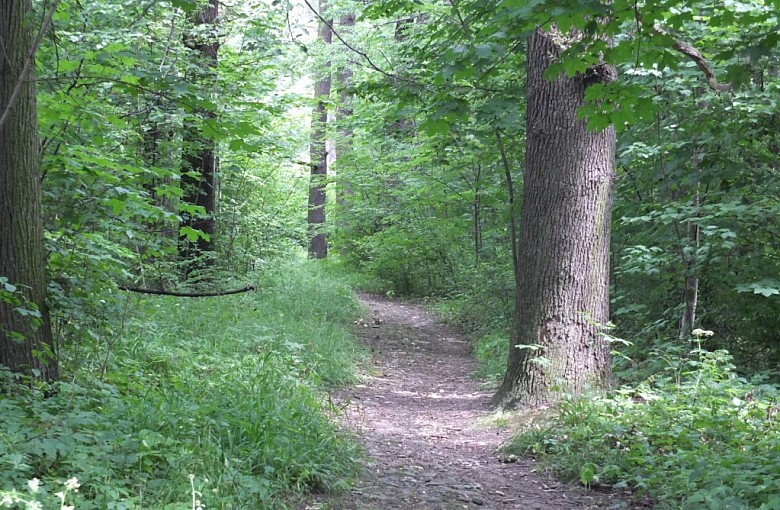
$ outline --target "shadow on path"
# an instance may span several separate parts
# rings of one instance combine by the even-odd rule
[[[359,323],[358,335],[373,353],[373,371],[362,383],[342,391],[335,397],[346,405],[344,424],[356,432],[365,446],[367,475],[348,493],[337,496],[321,496],[301,507],[306,509],[399,510],[404,509],[447,510],[477,508],[500,510],[507,509],[543,510],[605,508],[628,508],[628,504],[613,497],[559,482],[535,470],[535,463],[530,458],[504,464],[496,450],[512,431],[489,425],[491,392],[478,391],[478,382],[470,377],[476,367],[465,339],[453,329],[440,324],[419,305],[368,295],[359,295],[368,313]]]

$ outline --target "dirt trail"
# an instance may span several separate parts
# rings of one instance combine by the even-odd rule
[[[440,324],[419,305],[390,300],[371,295],[360,295],[368,311],[360,325],[359,336],[372,349],[374,370],[361,384],[341,392],[336,397],[346,405],[345,424],[357,433],[365,445],[367,457],[367,475],[349,492],[336,498],[324,496],[302,508],[310,509],[397,510],[512,509],[539,510],[605,508],[628,508],[617,498],[561,483],[535,470],[535,463],[529,458],[507,463],[496,450],[512,431],[491,425],[490,393],[478,390],[478,382],[470,377],[475,368],[466,340],[453,329]]]

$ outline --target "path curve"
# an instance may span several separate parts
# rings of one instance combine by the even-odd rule
[[[348,493],[338,496],[322,496],[303,507],[308,509],[393,510],[517,509],[534,510],[609,508],[627,508],[626,504],[618,499],[557,481],[537,471],[533,460],[522,458],[508,464],[496,450],[512,432],[489,424],[491,392],[480,391],[478,383],[470,376],[476,368],[467,342],[456,330],[441,324],[418,304],[392,300],[373,295],[361,294],[360,299],[368,312],[358,324],[358,335],[371,350],[373,368],[360,384],[339,392],[335,397],[345,405],[344,424],[358,434],[365,447],[367,475]]]

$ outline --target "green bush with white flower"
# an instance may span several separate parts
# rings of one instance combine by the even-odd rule
[[[554,409],[554,419],[529,424],[508,447],[510,452],[537,455],[551,468],[566,478],[586,484],[630,489],[638,494],[651,496],[657,509],[749,509],[780,510],[780,390],[759,374],[749,379],[737,372],[728,352],[721,350],[708,351],[701,346],[714,332],[700,329],[696,331],[686,353],[679,344],[676,349],[659,349],[652,353],[656,370],[638,383],[621,387],[606,395],[589,395],[563,400]]]
[[[14,490],[0,490],[0,508],[15,508],[27,510],[46,510],[50,509],[69,510],[74,510],[75,506],[67,504],[68,501],[74,500],[80,486],[78,479],[74,478],[70,478],[62,483],[57,492],[50,493],[37,477],[27,481],[27,492],[21,492]]]

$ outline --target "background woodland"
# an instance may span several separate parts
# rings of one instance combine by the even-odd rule
[[[411,0],[291,2],[0,0],[0,42],[3,46],[0,146],[0,303],[2,363],[15,370],[0,370],[0,505],[93,508],[232,508],[284,507],[307,491],[344,488],[355,474],[356,445],[336,427],[326,391],[353,381],[366,355],[347,329],[360,314],[353,288],[420,298],[471,335],[484,383],[498,389],[519,350],[529,367],[556,363],[517,338],[517,290],[538,273],[522,263],[525,252],[553,259],[563,239],[585,237],[586,224],[544,236],[522,236],[532,141],[544,145],[555,136],[528,129],[533,40],[547,33],[557,50],[543,79],[587,81],[575,113],[590,134],[615,132],[612,214],[606,218],[607,316],[576,319],[604,340],[608,391],[586,381],[571,396],[552,379],[544,390],[560,397],[551,412],[528,422],[511,449],[543,458],[563,476],[590,485],[626,486],[671,508],[780,508],[780,434],[776,425],[780,322],[780,81],[778,1],[763,0],[625,2],[513,0]],[[255,290],[232,296],[192,299],[127,291],[202,294],[246,289]],[[585,195],[588,182],[571,182],[563,169],[547,177]],[[561,113],[563,104],[548,101],[545,116]],[[83,482],[77,495],[72,482],[59,498],[63,479]],[[548,144],[552,163],[560,150]]]

